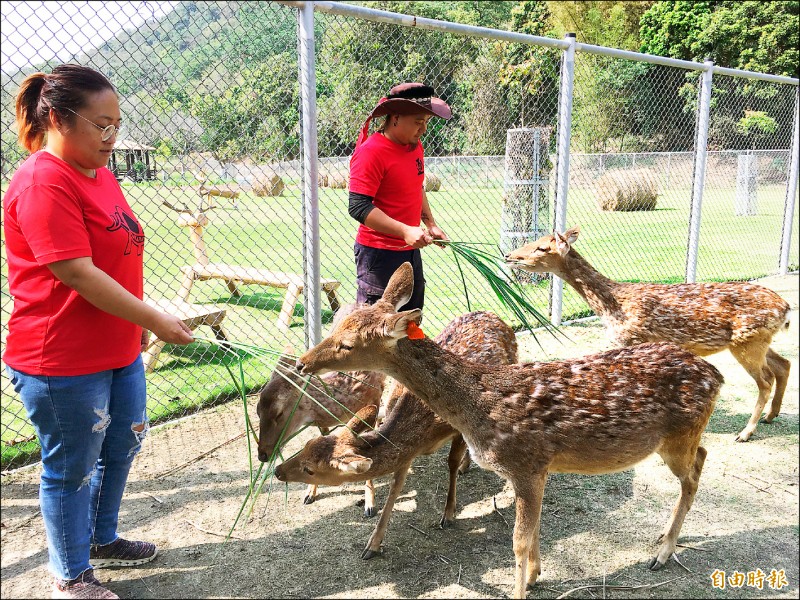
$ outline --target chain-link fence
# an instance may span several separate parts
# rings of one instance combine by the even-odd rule
[[[330,2],[314,15],[315,115],[302,114],[303,77],[299,46],[299,9],[290,2],[179,2],[164,16],[143,15],[144,23],[87,52],[59,58],[91,66],[106,74],[118,88],[125,125],[110,165],[145,230],[145,293],[148,300],[187,317],[200,337],[226,336],[229,340],[279,350],[289,345],[300,351],[313,338],[308,325],[320,309],[323,335],[329,330],[334,308],[355,299],[353,244],[357,223],[347,215],[348,160],[364,118],[391,86],[401,81],[425,81],[454,108],[451,121],[432,120],[424,139],[427,195],[437,222],[453,240],[506,248],[521,245],[552,229],[559,203],[569,225],[581,225],[580,251],[605,275],[628,281],[683,282],[686,272],[697,158],[699,70],[602,55],[585,48],[576,54],[573,90],[562,91],[565,40],[545,45],[503,32],[483,36],[461,25],[411,26],[408,19]],[[698,280],[748,279],[776,272],[783,253],[791,270],[798,266],[797,235],[783,248],[785,208],[796,204],[788,192],[798,82],[775,83],[715,75],[697,265]],[[238,360],[208,340],[182,347],[154,344],[146,355],[150,420],[170,420],[236,396],[228,368]],[[454,316],[470,308],[494,310],[513,323],[483,279],[465,267],[466,299],[460,269],[449,250],[432,247],[424,250],[427,285],[425,315],[426,331],[433,336]],[[37,459],[37,443],[22,408],[3,372],[2,439],[4,468]],[[36,63],[2,70],[2,190],[24,156],[16,145],[13,104],[20,83],[27,74],[54,66]],[[317,139],[318,241],[310,234],[303,140],[304,123],[314,123]],[[568,181],[561,199],[557,198],[557,173],[567,165],[556,151],[563,126],[559,94],[572,93]],[[553,300],[551,278],[530,278],[531,298],[546,315]],[[242,352],[247,384],[255,390],[269,378],[269,366]],[[565,289],[561,319],[589,315],[589,309],[572,290]],[[12,303],[3,253],[2,333],[4,338]],[[306,297],[307,272],[315,266],[320,274],[320,299]],[[121,25],[133,9],[148,12],[147,2],[119,2]],[[62,37],[41,27],[33,33],[52,46]],[[307,262],[314,244],[319,250],[319,266]],[[92,3],[73,3],[81,14],[95,10]],[[797,214],[794,210],[786,221],[797,231]],[[532,162],[516,158],[521,147]],[[3,27],[3,46],[11,41]]]

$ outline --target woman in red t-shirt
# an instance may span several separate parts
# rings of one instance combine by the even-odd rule
[[[89,68],[69,64],[56,67],[51,74],[35,73],[23,80],[15,102],[19,141],[31,154],[15,173],[3,198],[4,230],[7,254],[9,289],[14,301],[3,359],[11,381],[22,400],[42,447],[40,502],[48,540],[49,567],[55,578],[53,597],[118,598],[95,579],[92,567],[137,565],[150,561],[158,554],[154,543],[127,541],[117,535],[118,512],[131,464],[147,432],[145,376],[141,356],[151,330],[166,343],[186,344],[192,341],[191,332],[179,318],[154,310],[142,301],[144,233],[107,166],[121,121],[118,97],[108,78]]]
[[[380,299],[391,276],[402,263],[410,261],[414,272],[414,286],[412,298],[401,310],[423,308],[425,284],[420,249],[438,240],[449,239],[436,223],[424,190],[424,155],[420,137],[426,132],[428,121],[434,116],[449,120],[452,112],[447,104],[435,96],[433,88],[420,83],[405,83],[393,87],[368,116],[360,134],[350,163],[349,214],[360,222],[354,248],[358,285],[357,302],[371,304]],[[368,136],[370,119],[384,115],[386,119],[381,129],[372,135]]]

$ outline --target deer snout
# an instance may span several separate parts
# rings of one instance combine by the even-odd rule
[[[284,465],[282,464],[275,469],[274,473],[276,478],[280,481],[285,482],[286,480],[286,474],[284,470]]]
[[[270,453],[265,452],[259,450],[258,455],[258,457],[259,461],[264,462],[268,462],[270,458]]]
[[[306,373],[304,369],[305,369],[306,365],[302,362],[298,360],[295,365],[295,369],[299,374],[303,375],[307,375],[309,373]]]

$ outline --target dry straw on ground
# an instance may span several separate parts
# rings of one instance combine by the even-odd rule
[[[658,194],[658,186],[656,176],[653,171],[645,169],[620,169],[608,171],[598,179],[596,184],[598,204],[603,211],[636,211],[655,210]]]

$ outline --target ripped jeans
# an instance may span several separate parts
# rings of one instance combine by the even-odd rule
[[[81,376],[46,376],[30,375],[6,367],[9,376],[26,409],[42,447],[42,471],[40,487],[40,504],[47,535],[50,571],[60,579],[73,579],[91,567],[89,559],[90,544],[107,544],[116,540],[119,508],[133,458],[140,449],[149,426],[146,414],[146,385],[141,355],[130,366]]]

